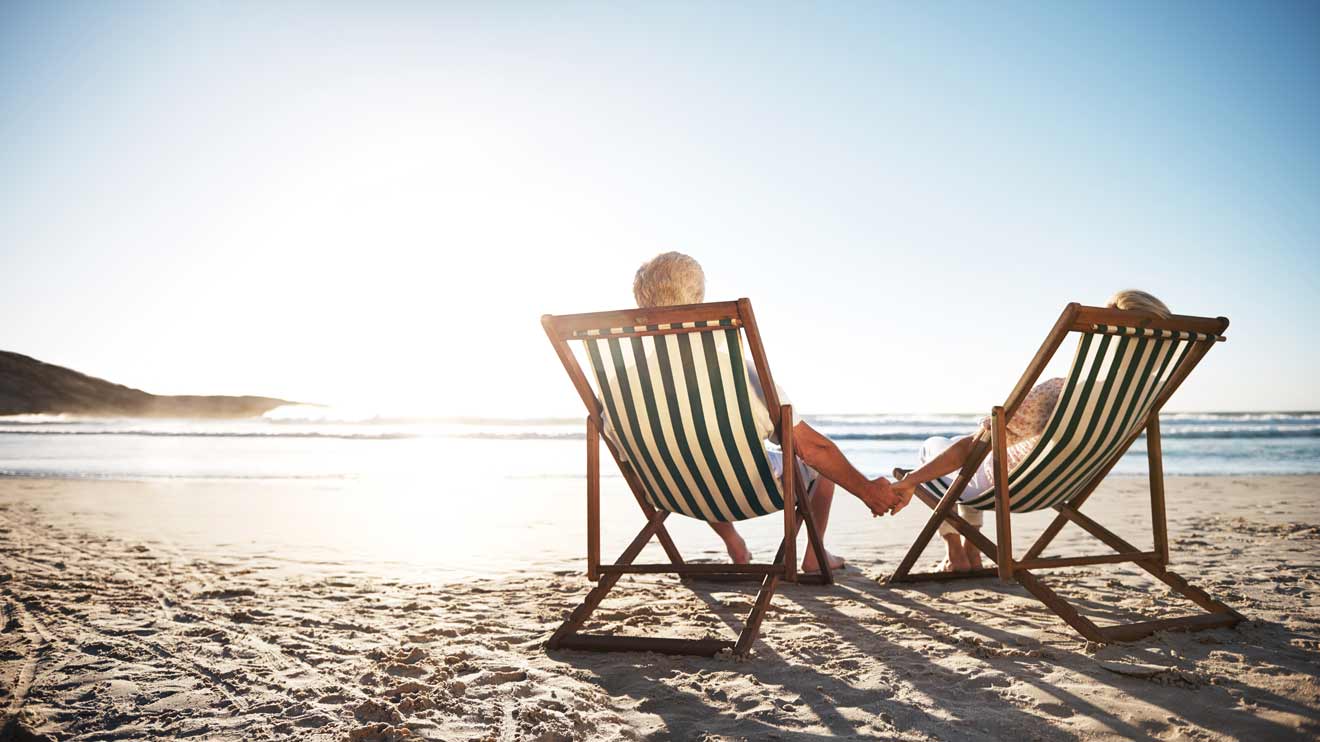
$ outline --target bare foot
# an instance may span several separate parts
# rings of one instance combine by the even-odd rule
[[[981,551],[969,541],[965,541],[963,545],[963,550],[970,570],[979,570],[983,568]]]
[[[801,571],[805,573],[813,573],[819,571],[819,566],[814,549],[808,548],[801,565]],[[833,554],[826,549],[827,561],[831,570],[838,570],[842,568],[846,565],[846,560]]]
[[[947,558],[941,565],[940,571],[953,572],[966,572],[971,568],[965,551],[957,534],[953,534],[945,537],[947,549]]]
[[[739,535],[733,538],[725,541],[725,545],[731,560],[735,564],[746,564],[750,563],[752,559],[752,555],[745,542]]]

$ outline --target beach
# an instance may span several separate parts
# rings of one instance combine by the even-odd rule
[[[976,3],[157,2],[0,0],[0,545],[0,742],[759,742],[773,740],[1320,742],[1320,353],[1307,342],[1320,300],[1320,2]],[[933,535],[952,521],[983,562],[956,540]]]
[[[446,571],[424,560],[365,559],[295,534],[359,512],[305,507],[288,483],[91,481],[17,477],[0,478],[0,670],[10,726],[0,737],[20,740],[253,739],[365,740],[864,739],[1308,739],[1320,734],[1320,576],[1320,476],[1171,476],[1167,482],[1173,569],[1243,613],[1248,620],[1232,629],[1160,634],[1131,644],[1089,645],[1018,586],[991,579],[894,587],[881,584],[926,516],[919,502],[895,518],[871,519],[850,496],[841,495],[831,527],[831,546],[851,560],[834,587],[781,586],[750,658],[546,652],[545,639],[589,588],[580,555],[580,480],[567,481],[563,505],[537,515],[565,537],[538,557]],[[624,578],[588,624],[595,631],[731,638],[750,606],[755,587],[639,576]],[[1195,609],[1129,565],[1101,565],[1042,573],[1045,581],[1099,622],[1189,614]],[[1143,549],[1150,541],[1145,477],[1110,478],[1087,505],[1085,511]],[[641,523],[618,482],[605,489],[616,508],[608,519],[605,555],[610,560]],[[718,559],[712,537],[688,521],[674,535],[688,559]],[[437,543],[464,529],[463,510],[425,510]],[[1047,554],[1098,554],[1103,547],[1068,528]],[[1044,521],[1014,518],[1020,551]],[[277,549],[264,534],[285,534]]]

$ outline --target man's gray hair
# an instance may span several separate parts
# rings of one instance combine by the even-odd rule
[[[700,303],[704,300],[705,288],[704,273],[700,265],[693,257],[677,252],[669,252],[658,255],[642,265],[636,273],[633,288],[636,301],[639,307],[649,307]]]

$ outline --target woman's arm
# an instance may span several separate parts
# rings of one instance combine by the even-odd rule
[[[909,502],[918,485],[959,470],[970,455],[974,436],[964,436],[940,454],[893,485],[893,491],[901,499],[904,506]]]
[[[884,476],[870,481],[853,466],[832,441],[803,421],[793,426],[794,452],[805,462],[820,474],[861,499],[875,515],[895,513],[905,505],[893,493],[889,482]]]

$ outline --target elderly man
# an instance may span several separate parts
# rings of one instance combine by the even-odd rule
[[[811,493],[810,508],[823,538],[827,525],[836,483],[862,500],[875,515],[897,512],[907,503],[892,493],[889,481],[883,477],[872,480],[865,477],[852,465],[833,442],[794,415],[793,431],[796,453],[807,464],[801,469]],[[658,256],[639,267],[634,280],[634,295],[639,307],[702,303],[704,299],[705,287],[704,272],[696,260],[682,253],[670,252]],[[710,524],[724,542],[730,556],[735,563],[751,562],[751,555],[743,539],[732,523],[720,522]],[[751,388],[755,393],[754,403],[767,406],[755,365],[749,360],[746,365]],[[815,552],[808,548],[802,563],[802,571],[808,573],[820,571]],[[771,450],[769,458],[777,476],[782,472],[782,456]],[[844,566],[844,560],[829,554],[831,570]],[[781,405],[790,401],[782,388],[776,385]]]

